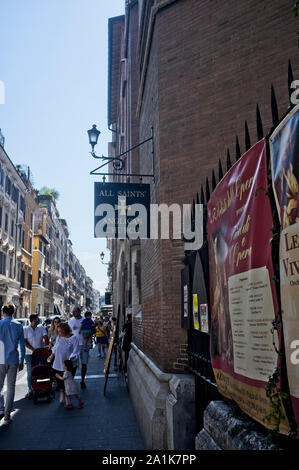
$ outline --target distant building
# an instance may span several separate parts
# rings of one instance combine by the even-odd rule
[[[35,194],[28,175],[13,165],[2,145],[0,145],[0,308],[4,303],[11,302],[16,306],[16,316],[27,316],[31,309],[32,269],[32,247],[34,214],[36,206],[35,199]]]

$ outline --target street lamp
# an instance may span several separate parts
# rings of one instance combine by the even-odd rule
[[[89,142],[92,148],[92,151],[91,153],[93,156],[94,152],[94,148],[97,143],[98,139],[99,136],[101,132],[98,130],[97,129],[95,124],[94,124],[91,129],[87,131],[89,138]]]
[[[125,161],[122,157],[126,155],[131,151],[139,147],[147,142],[152,141],[152,164],[153,174],[135,174],[121,173],[122,176],[150,177],[154,178],[154,147],[153,132],[153,128],[151,128],[151,136],[147,139],[123,152],[115,157],[97,156],[95,152],[94,153],[94,148],[97,143],[100,132],[96,127],[95,123],[91,129],[87,131],[89,138],[89,142],[92,148],[92,152],[90,152],[93,158],[101,159],[105,162],[101,166],[90,172],[90,174],[97,175],[110,176],[114,176],[117,172],[121,172],[125,166]],[[99,173],[98,171],[110,162],[112,162],[114,169],[116,173]]]
[[[107,265],[111,264],[110,263],[106,263],[102,261],[104,260],[104,255],[105,257],[103,250],[100,254],[100,257],[102,264]]]

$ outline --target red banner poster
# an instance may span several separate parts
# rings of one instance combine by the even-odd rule
[[[271,255],[272,217],[270,202],[267,193],[267,169],[265,140],[261,140],[242,156],[224,177],[213,192],[208,205],[208,230],[210,269],[211,328],[211,359],[219,392],[237,403],[243,411],[266,427],[273,428],[273,423],[269,423],[266,418],[273,410],[270,400],[265,393],[269,378],[279,366],[279,357],[272,342],[278,347],[280,342],[279,334],[275,329],[274,338],[272,331],[274,321],[278,312],[278,306],[275,283],[271,280],[274,275]],[[286,434],[290,429],[286,418],[280,422],[280,432]]]
[[[273,187],[281,225],[280,244],[280,279],[282,314],[282,318],[288,378],[293,408],[297,426],[297,435],[299,439],[299,105],[291,111],[275,130],[270,139],[271,165]]]

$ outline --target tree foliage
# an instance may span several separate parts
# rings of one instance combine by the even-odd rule
[[[38,196],[50,196],[52,199],[54,204],[56,205],[56,202],[59,198],[59,193],[56,189],[52,188],[49,188],[45,186],[38,190]]]

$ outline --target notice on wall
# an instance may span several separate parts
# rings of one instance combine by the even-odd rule
[[[280,278],[282,318],[288,378],[294,413],[297,425],[297,435],[299,439],[299,368],[298,359],[299,339],[299,157],[299,106],[296,106],[285,118],[275,130],[270,138],[271,169],[274,193],[281,226],[280,241]]]
[[[236,401],[243,411],[265,426],[272,428],[274,423],[269,423],[264,419],[273,411],[270,400],[266,394],[266,388],[270,377],[281,364],[281,360],[274,346],[272,333],[273,321],[277,320],[279,311],[277,299],[276,285],[273,281],[272,247],[270,242],[273,226],[271,205],[267,192],[268,182],[267,177],[266,140],[261,140],[242,156],[231,168],[214,190],[208,204],[208,230],[210,275],[211,359],[219,392]],[[286,419],[280,423],[280,432],[286,434],[289,430],[289,423]],[[281,331],[273,338],[277,347],[281,345]]]
[[[183,292],[184,298],[183,302],[184,306],[184,317],[187,318],[188,318],[189,314],[189,304],[188,289],[188,285],[184,285],[184,294]]]
[[[276,368],[277,360],[276,356],[273,352],[273,336],[271,332],[274,310],[268,268],[262,267],[239,274],[230,277],[228,281],[229,289],[229,308],[232,328],[234,360],[234,372],[256,380],[267,380],[270,375],[272,375]],[[276,338],[276,344],[278,347],[278,338]]]
[[[209,333],[208,311],[208,304],[200,304],[200,328],[201,332],[205,333]]]
[[[193,321],[194,329],[199,330],[199,319],[198,302],[198,296],[197,294],[193,294]]]

